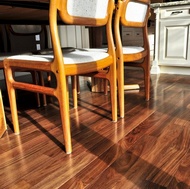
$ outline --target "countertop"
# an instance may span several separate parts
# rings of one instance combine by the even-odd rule
[[[166,7],[173,6],[186,5],[190,5],[190,0],[187,0],[183,1],[176,1],[161,3],[155,3],[151,4],[151,8],[152,8],[155,9],[153,8]]]

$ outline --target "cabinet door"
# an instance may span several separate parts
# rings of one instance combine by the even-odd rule
[[[190,31],[189,33],[190,27],[190,21],[186,20],[176,19],[175,21],[169,20],[167,20],[161,21],[160,25],[160,29],[159,50],[159,58],[160,62],[159,64],[169,65],[182,66],[190,66],[190,48]]]

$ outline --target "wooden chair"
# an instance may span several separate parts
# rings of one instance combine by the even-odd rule
[[[114,33],[116,49],[117,70],[118,86],[118,93],[119,103],[120,117],[124,117],[124,85],[125,87],[124,80],[124,66],[130,66],[139,67],[143,68],[144,72],[145,95],[146,100],[148,101],[150,97],[150,56],[149,43],[148,38],[147,25],[149,14],[149,0],[118,0],[116,7],[114,22]],[[142,28],[143,36],[143,46],[123,46],[121,38],[121,32],[120,30],[121,26],[137,28]]]
[[[4,60],[4,66],[10,103],[13,124],[15,133],[19,133],[19,126],[15,93],[15,89],[20,89],[42,93],[56,97],[58,99],[62,124],[66,153],[71,154],[72,150],[70,127],[69,105],[67,80],[67,76],[73,76],[91,72],[97,72],[103,70],[105,68],[109,68],[106,73],[106,77],[110,82],[111,95],[112,113],[112,120],[117,122],[117,101],[116,78],[116,67],[115,50],[112,33],[112,15],[114,8],[114,0],[96,0],[92,1],[86,0],[81,1],[67,0],[51,0],[49,12],[50,30],[53,49],[53,53],[48,54],[34,55],[26,56],[28,55],[10,57]],[[93,26],[97,27],[106,25],[108,45],[108,50],[94,49],[85,49],[70,51],[63,53],[61,48],[57,26],[57,22],[58,14],[62,21],[66,24]],[[13,77],[13,71],[18,69],[24,69],[41,71],[50,72],[55,75],[57,85],[55,88],[51,87],[37,85],[16,81]]]
[[[11,55],[22,54],[26,54],[24,53],[31,54],[37,54],[42,52],[42,50],[46,50],[48,48],[47,35],[46,26],[44,25],[1,25],[1,36],[3,36],[3,44],[4,48],[0,56],[0,69],[4,69],[2,63],[3,59]],[[41,72],[31,71],[28,70],[31,74],[32,78],[32,82],[35,83],[41,82],[44,86],[44,80],[43,76]],[[39,108],[41,105],[40,97],[39,93],[36,93],[37,105]],[[43,106],[47,105],[46,95],[43,95]],[[26,70],[20,70],[20,72],[25,72]]]

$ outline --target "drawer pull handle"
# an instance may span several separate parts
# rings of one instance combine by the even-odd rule
[[[183,11],[175,11],[170,14],[173,15],[176,14],[174,15],[178,14],[183,13]]]

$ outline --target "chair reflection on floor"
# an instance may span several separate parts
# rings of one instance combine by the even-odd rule
[[[69,104],[68,95],[67,76],[72,76],[93,72],[97,74],[101,74],[101,72],[104,68],[108,68],[106,73],[106,77],[110,82],[110,83],[112,114],[112,120],[117,122],[117,101],[116,78],[116,71],[115,50],[112,33],[112,15],[114,8],[114,0],[103,0],[93,1],[85,0],[81,1],[65,0],[66,1],[58,0],[51,0],[50,3],[49,17],[50,21],[50,30],[53,49],[53,53],[37,55],[23,55],[10,57],[4,60],[4,66],[8,91],[11,110],[13,124],[15,133],[20,133],[17,111],[17,107],[15,95],[15,89],[19,89],[42,93],[56,97],[58,99],[62,124],[66,153],[69,154],[72,152],[72,148],[70,128]],[[99,27],[100,26],[106,26],[108,46],[108,50],[96,49],[79,49],[68,51],[62,53],[57,26],[57,19],[58,15],[67,24]],[[56,88],[42,86],[33,84],[16,81],[13,76],[13,72],[20,69],[25,69],[29,70],[51,72],[56,77]]]

